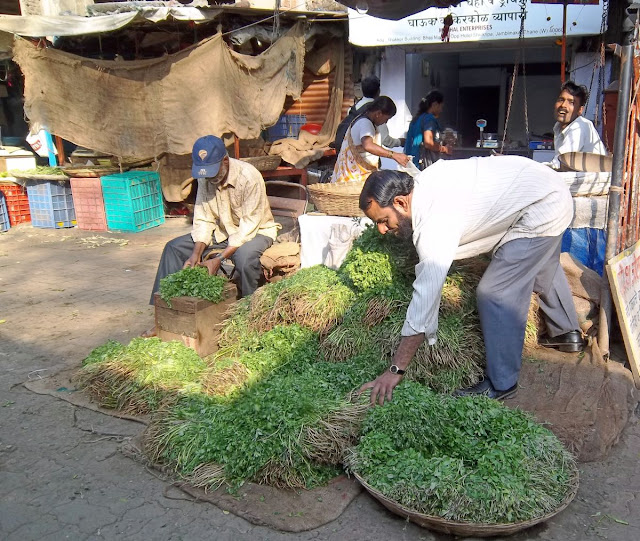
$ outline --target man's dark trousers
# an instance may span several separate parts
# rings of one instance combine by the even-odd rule
[[[241,296],[251,295],[257,287],[262,273],[262,267],[260,263],[260,255],[273,244],[273,240],[263,235],[256,235],[253,239],[238,247],[231,259],[234,264],[237,284]],[[166,276],[181,270],[193,251],[195,244],[190,233],[173,239],[166,244],[161,257],[151,295],[150,304],[154,305],[154,293],[159,291],[160,280]],[[227,247],[227,242],[209,245],[203,252],[203,258],[213,250],[221,250]]]
[[[485,344],[487,364],[487,374],[494,387],[499,390],[507,390],[517,383],[521,365],[521,359],[531,295],[534,291],[539,294],[539,305],[551,337],[580,329],[570,287],[559,260],[562,235],[554,237],[520,238],[505,243],[495,253],[477,288],[477,305]]]

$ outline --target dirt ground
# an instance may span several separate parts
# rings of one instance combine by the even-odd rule
[[[24,224],[0,235],[0,540],[189,540],[193,539],[238,540],[445,540],[451,537],[433,534],[390,513],[363,492],[337,520],[318,529],[300,534],[287,534],[255,526],[212,505],[188,501],[153,472],[119,452],[120,445],[141,430],[141,425],[78,408],[55,398],[34,394],[20,385],[27,380],[47,376],[66,366],[77,365],[92,349],[110,338],[126,342],[153,324],[153,312],[148,303],[150,288],[163,244],[172,237],[189,232],[189,224],[181,218],[139,234],[94,233],[75,229],[62,230],[36,229]],[[640,537],[640,425],[635,417],[606,461],[580,465],[581,479],[578,495],[570,507],[549,522],[510,538],[516,540],[594,540],[637,541]]]

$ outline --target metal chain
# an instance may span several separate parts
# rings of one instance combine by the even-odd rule
[[[514,91],[520,63],[521,55],[524,59],[524,40],[525,28],[526,10],[527,0],[520,0],[521,11],[520,16],[521,22],[519,34],[519,43],[520,47],[517,53],[513,71],[510,89],[502,141],[501,148],[501,152],[504,152],[504,147],[507,134],[510,117]],[[525,81],[524,91],[525,103],[525,122],[527,134],[527,140],[529,136],[528,129],[528,115],[526,97],[526,78]],[[524,63],[523,64],[523,76],[525,76],[525,72]]]

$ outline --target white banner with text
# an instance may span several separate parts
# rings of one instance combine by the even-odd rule
[[[561,37],[563,25],[563,6],[556,4],[543,4],[527,1],[523,10],[520,0],[466,0],[456,7],[446,8],[431,8],[397,21],[374,18],[349,9],[349,41],[356,46],[382,46],[437,43],[447,40],[457,42],[515,39],[519,38],[521,17],[525,19],[525,38]],[[599,34],[601,30],[603,11],[602,1],[597,5],[568,5],[567,10],[567,28],[566,32],[568,37]],[[450,13],[453,22],[447,30],[445,19]]]

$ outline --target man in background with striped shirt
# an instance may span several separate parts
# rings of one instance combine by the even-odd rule
[[[541,309],[547,324],[548,336],[540,339],[542,345],[568,351],[581,351],[584,346],[570,289],[559,260],[562,235],[572,220],[573,206],[570,191],[558,173],[527,158],[511,156],[496,156],[461,160],[442,160],[429,167],[414,179],[406,173],[384,170],[372,173],[365,183],[360,198],[360,207],[377,226],[381,234],[392,233],[404,238],[412,237],[419,257],[413,294],[402,331],[402,338],[390,369],[373,381],[362,386],[361,391],[371,387],[371,403],[391,401],[393,388],[398,384],[417,349],[426,338],[430,345],[435,344],[441,293],[452,261],[493,251],[492,259],[477,288],[477,304],[485,344],[487,365],[485,379],[471,388],[458,391],[458,395],[483,394],[496,399],[506,398],[516,393],[528,311],[532,292],[539,292]]]

